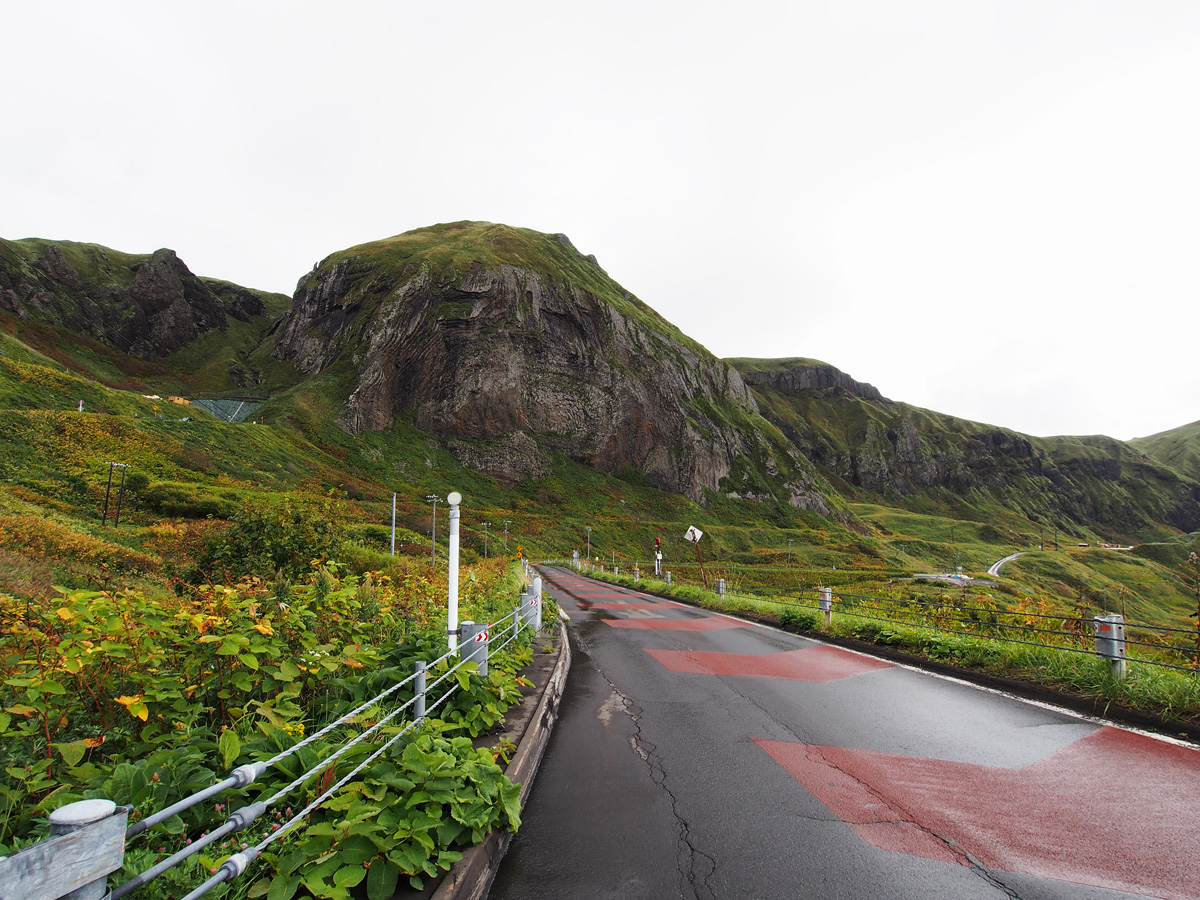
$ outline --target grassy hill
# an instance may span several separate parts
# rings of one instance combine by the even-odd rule
[[[49,592],[51,584],[86,587],[138,584],[166,592],[173,578],[191,577],[206,545],[244,511],[288,502],[321,509],[344,529],[343,561],[347,566],[387,569],[392,493],[397,493],[400,553],[428,555],[432,508],[425,496],[464,493],[463,547],[469,557],[488,554],[522,545],[537,556],[563,557],[587,547],[589,525],[593,555],[624,566],[651,560],[654,537],[662,536],[667,562],[681,571],[695,559],[682,534],[691,523],[707,531],[703,551],[711,566],[747,586],[802,592],[824,582],[881,592],[910,575],[962,567],[976,575],[1013,550],[1032,551],[987,590],[999,604],[1035,597],[1055,610],[1128,608],[1130,614],[1181,625],[1195,602],[1187,555],[1197,544],[1186,520],[1179,518],[1180,496],[1197,491],[1194,482],[1147,443],[1094,438],[1038,439],[893,402],[814,360],[733,361],[752,386],[767,434],[796,448],[839,493],[828,517],[780,503],[710,492],[702,504],[646,484],[635,471],[605,474],[555,452],[543,477],[511,481],[483,475],[464,465],[447,444],[405,420],[355,436],[336,426],[350,385],[342,370],[307,376],[273,357],[272,323],[287,299],[263,293],[264,314],[199,337],[179,351],[147,362],[51,323],[0,316],[0,591],[26,596]],[[665,336],[679,333],[561,238],[501,226],[455,223],[352,248],[323,262],[390,260],[389,266],[425,268],[440,278],[466,278],[477,264],[519,263],[558,279],[584,283]],[[229,425],[194,407],[166,403],[168,393],[196,397],[251,393],[261,404],[250,421]],[[128,463],[131,482],[118,528],[101,523],[110,461]],[[89,272],[102,250],[115,268],[96,276],[120,280],[119,266],[144,260],[84,244],[62,249],[77,272]],[[786,392],[767,378],[811,368],[812,387]],[[1132,553],[1096,550],[1099,540],[1137,544]],[[34,253],[42,243],[5,242],[4,253]],[[438,553],[445,553],[445,508],[438,506]],[[249,388],[230,377],[236,366],[253,375]],[[680,335],[679,353],[707,353]],[[215,293],[246,290],[206,278]],[[771,478],[765,463],[749,477]]]
[[[1149,457],[1170,466],[1182,475],[1194,481],[1200,481],[1200,422],[1194,422],[1177,428],[1129,441],[1129,445]]]

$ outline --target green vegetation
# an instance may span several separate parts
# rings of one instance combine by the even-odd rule
[[[37,836],[46,810],[77,797],[99,793],[148,811],[203,785],[237,764],[289,746],[441,646],[446,543],[445,495],[462,491],[463,612],[487,622],[504,613],[518,587],[508,565],[520,545],[534,559],[590,553],[596,565],[649,569],[660,537],[675,596],[776,618],[806,632],[822,627],[813,591],[829,585],[843,598],[832,632],[886,643],[939,660],[1062,687],[1093,697],[1196,721],[1196,675],[1135,666],[1119,685],[1087,654],[1004,645],[988,638],[1014,617],[1076,620],[1119,611],[1135,622],[1179,629],[1181,647],[1200,629],[1199,527],[1191,522],[1190,431],[1132,446],[1102,438],[1033,438],[842,390],[783,391],[755,384],[759,416],[748,403],[686,398],[692,428],[727,422],[747,438],[727,477],[699,503],[650,486],[636,469],[608,475],[551,451],[545,477],[503,482],[460,463],[472,441],[441,442],[402,416],[384,429],[351,436],[338,424],[357,381],[350,358],[309,377],[274,356],[270,326],[288,299],[262,293],[265,315],[204,336],[163,360],[138,360],[48,322],[0,318],[0,834],[0,854]],[[248,888],[254,898],[388,896],[400,879],[430,876],[490,827],[516,827],[513,788],[498,774],[501,753],[472,746],[516,696],[524,649],[494,664],[494,676],[468,678],[437,724],[398,747],[265,860],[270,874]],[[542,280],[588,292],[646,330],[636,340],[648,359],[711,357],[559,237],[484,223],[452,223],[355,247],[322,261],[356,277],[363,323],[408,274],[462,287],[500,266],[521,266]],[[125,288],[140,258],[88,245],[55,244],[80,277]],[[137,870],[223,816],[211,807],[161,828],[126,859]],[[174,394],[261,402],[251,420],[233,425],[165,398]],[[924,627],[956,605],[975,608],[977,633],[951,636]],[[0,242],[0,264],[28,269],[52,242]],[[682,538],[688,524],[702,528],[706,577],[724,578],[730,593],[721,601],[704,589],[694,547]],[[841,614],[868,611],[864,597],[902,604],[909,618],[896,625]],[[744,372],[786,373],[812,360],[738,360]],[[119,527],[113,521],[121,473],[109,488],[110,463],[127,463]],[[980,579],[966,587],[915,577],[955,571]],[[446,302],[436,315],[468,316],[472,303]],[[995,579],[984,575],[991,563],[1020,551]],[[195,864],[209,869],[235,846],[230,843]],[[242,289],[208,280],[222,297]],[[273,771],[268,787],[297,772]],[[396,556],[390,554],[394,494]],[[1105,538],[1133,549],[1105,549]]]
[[[1152,713],[1165,719],[1200,724],[1200,679],[1196,674],[1129,659],[1126,679],[1116,679],[1109,664],[1092,653],[1090,632],[1033,636],[998,626],[1001,621],[1025,622],[1036,627],[1040,620],[1023,614],[1035,612],[1028,600],[1015,604],[1009,616],[1002,605],[992,604],[993,614],[976,615],[964,625],[951,617],[956,603],[966,601],[985,611],[990,602],[986,596],[952,597],[960,591],[935,584],[914,585],[892,600],[836,592],[831,625],[827,629],[813,595],[768,597],[761,594],[739,593],[731,588],[724,596],[693,584],[647,578],[636,584],[639,589],[727,612],[757,615],[817,636],[848,637],[890,646],[915,656],[1061,690],[1096,701],[1102,710],[1110,703]],[[593,577],[631,586],[635,580],[628,573],[592,572]],[[1130,657],[1155,658],[1155,652],[1135,645]],[[907,624],[899,618],[921,619],[936,627]],[[1005,637],[1047,644],[1039,647],[1000,639]],[[977,630],[977,634],[960,633],[967,628]]]

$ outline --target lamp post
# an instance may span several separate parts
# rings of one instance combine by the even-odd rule
[[[442,499],[434,495],[426,495],[425,501],[433,504],[431,535],[431,566],[436,568],[436,508],[437,504]]]
[[[511,520],[504,520],[504,545],[506,553],[508,549],[507,536],[508,538],[508,526]]]
[[[489,558],[488,557],[488,527],[491,523],[486,521],[482,523],[485,533],[485,559]]]

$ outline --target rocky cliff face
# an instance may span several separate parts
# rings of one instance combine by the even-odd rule
[[[264,312],[262,300],[252,292],[222,284],[218,291],[192,273],[171,249],[161,249],[149,256],[131,256],[94,245],[33,241],[0,241],[0,309],[19,319],[65,327],[141,359],[155,359],[176,352],[202,334],[227,328],[227,315],[245,321]]]
[[[1121,442],[1105,438],[1032,438],[1007,430],[955,418],[884,399],[874,387],[857,382],[832,367],[808,360],[733,360],[757,398],[763,414],[838,487],[889,503],[944,496],[972,503],[990,500],[1037,519],[1086,522],[1110,534],[1134,537],[1156,533],[1156,522],[1187,530],[1200,526],[1200,486]]]
[[[340,367],[353,373],[353,385],[341,424],[350,433],[386,428],[397,416],[411,417],[418,426],[442,438],[468,465],[500,477],[535,477],[546,472],[550,453],[555,451],[608,473],[637,472],[651,484],[701,500],[706,490],[739,490],[730,480],[738,457],[762,452],[757,405],[736,370],[709,355],[608,278],[592,258],[582,256],[565,238],[482,223],[458,223],[422,230],[334,255],[299,283],[292,307],[279,326],[275,353],[311,374]],[[806,474],[803,459],[774,461],[791,503],[825,511],[825,502]]]
[[[747,384],[754,386],[768,386],[785,394],[794,395],[803,392],[819,392],[832,396],[847,394],[871,401],[881,402],[885,399],[873,385],[858,381],[831,365],[817,361],[797,358],[776,360],[727,360],[741,371]]]

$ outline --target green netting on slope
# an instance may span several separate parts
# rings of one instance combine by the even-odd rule
[[[192,405],[201,408],[218,418],[231,423],[239,423],[245,421],[263,404],[249,401],[209,399],[192,400]]]

